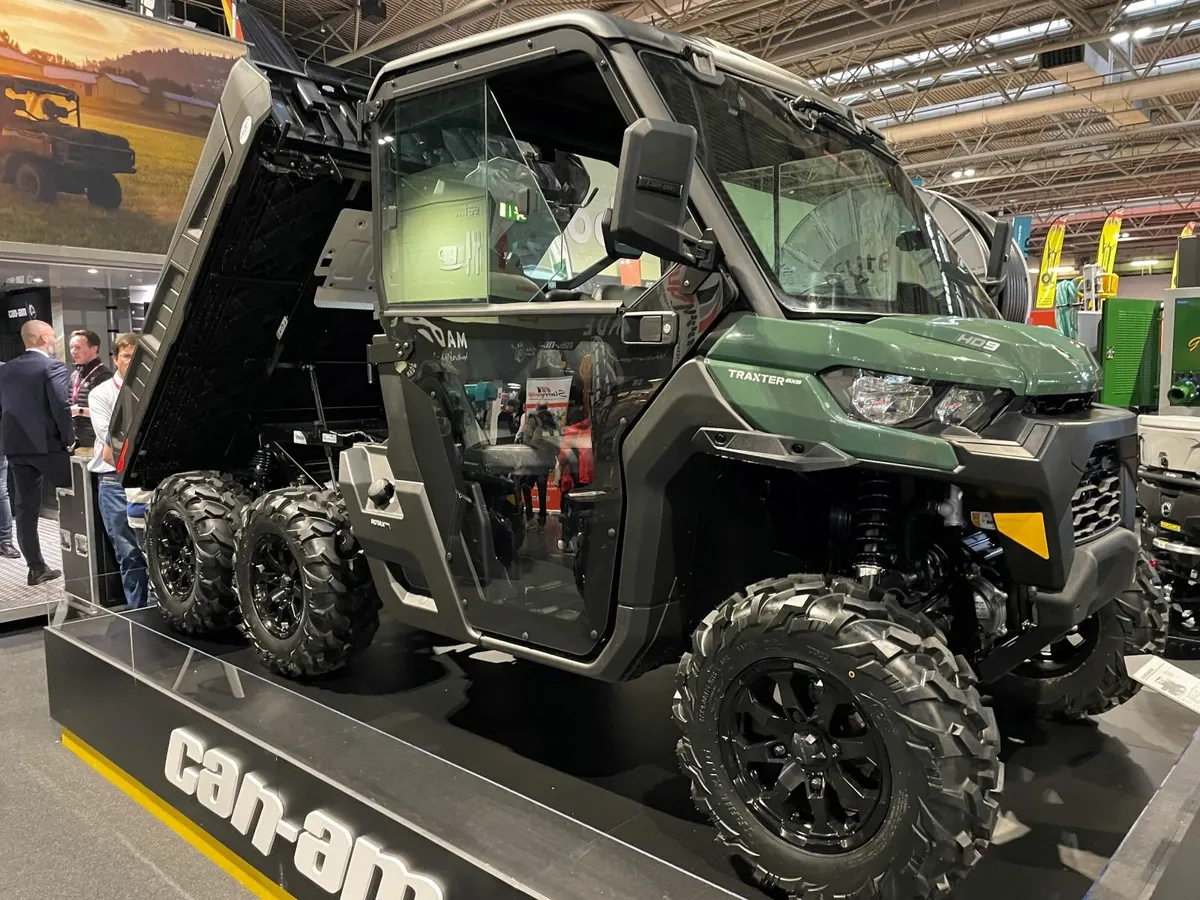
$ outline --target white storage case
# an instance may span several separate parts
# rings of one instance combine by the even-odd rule
[[[1144,466],[1200,475],[1200,416],[1140,415],[1138,419],[1140,465]]]

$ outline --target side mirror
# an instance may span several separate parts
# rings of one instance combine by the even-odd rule
[[[689,187],[694,165],[698,140],[695,128],[670,121],[640,118],[625,130],[614,200],[606,242],[650,253],[666,261],[693,265],[698,261],[694,242],[682,229],[687,218]]]
[[[1011,220],[997,220],[996,228],[992,236],[986,278],[990,282],[999,282],[1003,278],[1005,265],[1008,260],[1011,250],[1013,227]]]

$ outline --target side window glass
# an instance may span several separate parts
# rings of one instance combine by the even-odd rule
[[[614,163],[549,148],[539,135],[516,132],[489,84],[474,82],[395,103],[381,119],[378,140],[383,241],[382,281],[388,306],[405,306],[585,299],[634,299],[662,278],[665,269],[655,256],[617,261],[595,270],[605,257],[600,225],[603,212],[612,205],[617,169]],[[621,136],[616,133],[613,146],[619,148]]]

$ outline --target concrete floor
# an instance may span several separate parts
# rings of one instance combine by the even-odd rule
[[[0,785],[0,895],[5,900],[243,900],[252,896],[226,874],[61,745],[58,727],[49,719],[40,628],[0,631],[0,759],[3,763]]]

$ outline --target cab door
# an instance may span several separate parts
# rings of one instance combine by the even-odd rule
[[[719,313],[721,296],[685,286],[685,271],[646,255],[634,260],[608,260],[600,222],[612,201],[624,119],[616,112],[609,138],[591,136],[592,153],[565,147],[571,128],[520,113],[521,73],[517,70],[393,101],[376,124],[382,322],[398,346],[407,347],[407,396],[429,404],[454,484],[439,524],[467,622],[480,631],[575,656],[588,656],[602,643],[609,627],[623,507],[620,446],[639,414]],[[605,84],[593,59],[580,53],[574,65],[566,59],[558,84],[580,84],[588,77]]]

